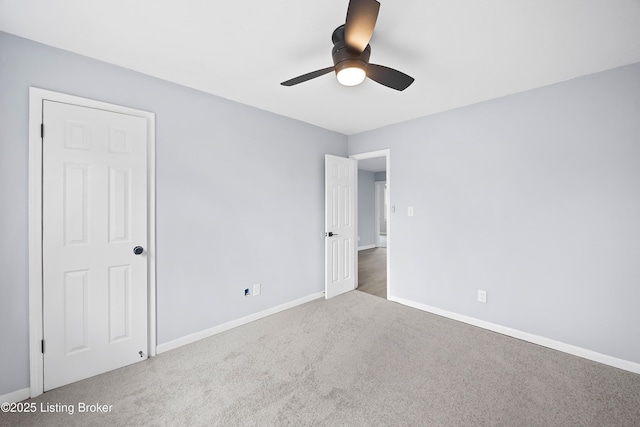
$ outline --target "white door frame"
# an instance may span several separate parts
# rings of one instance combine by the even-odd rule
[[[29,310],[30,398],[44,393],[44,357],[41,350],[41,342],[43,334],[42,219],[42,167],[43,157],[42,150],[41,127],[43,115],[43,101],[48,100],[146,118],[147,122],[147,165],[148,185],[147,192],[148,210],[148,325],[148,356],[156,356],[156,294],[155,235],[155,114],[148,112],[55,92],[38,88],[31,87],[29,93],[29,269]]]
[[[390,196],[391,194],[391,179],[390,156],[390,149],[383,149],[375,151],[350,155],[349,158],[353,159],[357,161],[371,158],[384,157],[386,158],[386,173],[387,191]],[[387,297],[385,298],[389,299],[391,295],[391,284],[392,286],[390,270],[391,271],[390,265],[391,235],[391,215],[387,215]],[[354,265],[355,271],[356,285],[358,282],[358,258],[356,255]],[[356,202],[356,212],[355,216],[356,226],[356,230],[358,230],[358,205]],[[356,191],[355,200],[358,200],[358,184],[356,179]]]

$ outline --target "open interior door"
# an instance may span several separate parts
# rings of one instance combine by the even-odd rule
[[[355,276],[356,230],[355,220],[356,160],[329,155],[325,155],[325,295],[327,299],[355,289],[356,282]]]

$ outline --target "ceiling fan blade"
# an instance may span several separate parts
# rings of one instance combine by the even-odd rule
[[[380,6],[380,3],[376,0],[351,0],[348,7],[345,28],[345,42],[347,47],[360,53],[364,51],[370,40],[373,34]]]
[[[311,72],[294,78],[281,83],[281,85],[286,86],[292,86],[312,79],[321,76],[335,70],[334,67],[328,67],[323,69]]]
[[[367,77],[383,85],[399,91],[402,91],[412,84],[415,79],[397,70],[387,67],[375,64],[369,64],[367,68]]]

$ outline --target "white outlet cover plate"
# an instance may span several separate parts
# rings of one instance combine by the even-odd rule
[[[478,290],[478,300],[479,302],[486,303],[487,298],[487,294],[486,291],[482,290]]]

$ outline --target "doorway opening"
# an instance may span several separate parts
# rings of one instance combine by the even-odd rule
[[[357,234],[358,238],[357,271],[357,290],[387,299],[390,294],[389,266],[390,252],[390,181],[390,149],[377,151],[350,156],[357,161],[358,176],[357,193]]]

